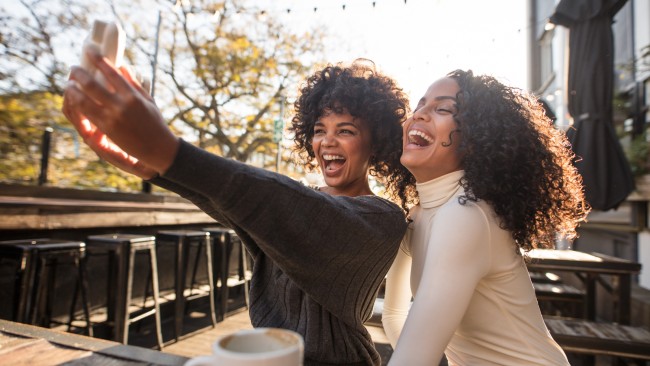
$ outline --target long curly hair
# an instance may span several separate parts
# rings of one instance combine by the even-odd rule
[[[399,203],[406,212],[415,197],[415,179],[409,171],[401,165],[400,158],[402,151],[402,130],[401,125],[409,111],[408,98],[394,80],[376,71],[372,61],[360,59],[347,66],[340,64],[327,66],[310,76],[301,88],[299,97],[294,104],[295,114],[288,129],[294,133],[294,151],[298,156],[297,160],[309,170],[314,170],[318,165],[314,162],[315,154],[311,144],[314,133],[314,125],[325,112],[346,113],[367,123],[371,131],[371,153],[369,174],[385,185],[387,193],[391,199]]]
[[[527,251],[534,248],[553,248],[558,235],[571,240],[577,237],[576,228],[579,222],[584,220],[590,209],[585,200],[582,179],[572,162],[574,156],[564,132],[555,127],[536,98],[522,90],[504,85],[491,76],[475,75],[470,71],[456,70],[447,75],[458,83],[460,91],[457,95],[457,112],[454,118],[457,124],[460,137],[461,163],[465,173],[461,183],[466,192],[460,202],[484,200],[491,205],[500,219],[501,227],[511,233],[517,245]]]

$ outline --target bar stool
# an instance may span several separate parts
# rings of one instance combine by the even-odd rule
[[[154,314],[158,349],[163,349],[163,344],[161,326],[161,316],[159,302],[159,289],[155,236],[128,234],[106,234],[89,236],[87,242],[89,254],[101,252],[109,252],[109,270],[107,292],[107,322],[113,325],[113,339],[124,344],[128,344],[129,326]],[[144,252],[149,254],[153,301],[153,309],[144,312],[132,318],[129,309],[132,299],[135,257],[138,252]],[[145,303],[147,297],[145,291]]]
[[[210,234],[203,231],[181,230],[175,231],[161,231],[156,234],[156,241],[158,246],[167,245],[175,245],[174,286],[175,298],[174,302],[175,340],[178,340],[182,333],[184,315],[186,302],[206,295],[204,294],[192,295],[194,280],[194,275],[193,277],[188,297],[185,296],[187,268],[189,257],[189,250],[192,245],[197,245],[196,261],[200,259],[202,248],[205,247],[206,254],[204,258],[207,270],[208,284],[208,292],[210,307],[210,315],[213,327],[216,326],[216,314],[214,297],[213,264],[212,252],[210,242]],[[196,270],[196,262],[194,271]]]
[[[247,252],[239,237],[234,230],[223,227],[215,226],[201,229],[209,233],[213,241],[215,248],[215,260],[219,269],[216,274],[217,278],[215,282],[217,283],[219,301],[220,305],[219,310],[219,316],[220,320],[224,319],[228,310],[229,288],[243,285],[246,310],[250,305],[249,291],[251,274],[248,268],[248,257]]]
[[[42,238],[36,239],[13,240],[0,242],[0,256],[12,256],[18,258],[19,264],[14,287],[14,300],[17,296],[18,302],[14,301],[14,320],[18,322],[50,327],[52,323],[52,307],[54,303],[57,268],[71,259],[76,271],[76,285],[80,290],[87,334],[92,337],[93,333],[89,310],[87,277],[85,263],[86,246],[84,242]],[[75,310],[77,289],[75,289],[69,312],[68,331],[71,331]]]

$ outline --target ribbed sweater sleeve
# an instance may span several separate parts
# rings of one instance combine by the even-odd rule
[[[165,174],[152,182],[174,191],[191,200],[207,213],[219,221],[223,221],[240,229],[304,291],[327,310],[351,326],[357,326],[369,315],[377,286],[382,280],[397,252],[399,242],[406,228],[403,214],[397,206],[383,199],[374,196],[348,197],[336,197],[311,189],[288,177],[217,156],[182,141],[174,162]]]

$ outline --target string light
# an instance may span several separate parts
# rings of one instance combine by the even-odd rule
[[[543,20],[534,24],[528,25],[525,29],[519,28],[515,30],[519,35],[523,31],[541,24]],[[185,4],[191,0],[175,0],[175,7],[180,7]],[[295,9],[289,8],[285,8],[286,13],[289,14],[295,13]],[[261,10],[256,15],[261,16],[268,14],[267,10]],[[344,3],[340,5],[342,11],[347,11],[347,5],[348,4]],[[321,9],[318,7],[312,7],[313,13],[317,13]],[[372,1],[371,4],[374,9],[377,5],[377,1]],[[236,14],[238,15],[245,11],[238,9]],[[492,37],[491,42],[494,43],[498,40]],[[215,12],[213,17],[217,18],[219,13]],[[404,0],[405,7],[408,3],[408,0]]]

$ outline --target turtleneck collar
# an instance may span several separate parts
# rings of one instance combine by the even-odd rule
[[[424,208],[433,208],[441,206],[445,203],[457,192],[460,187],[460,180],[464,174],[463,170],[458,170],[434,179],[423,183],[417,183],[416,186],[421,206]]]

